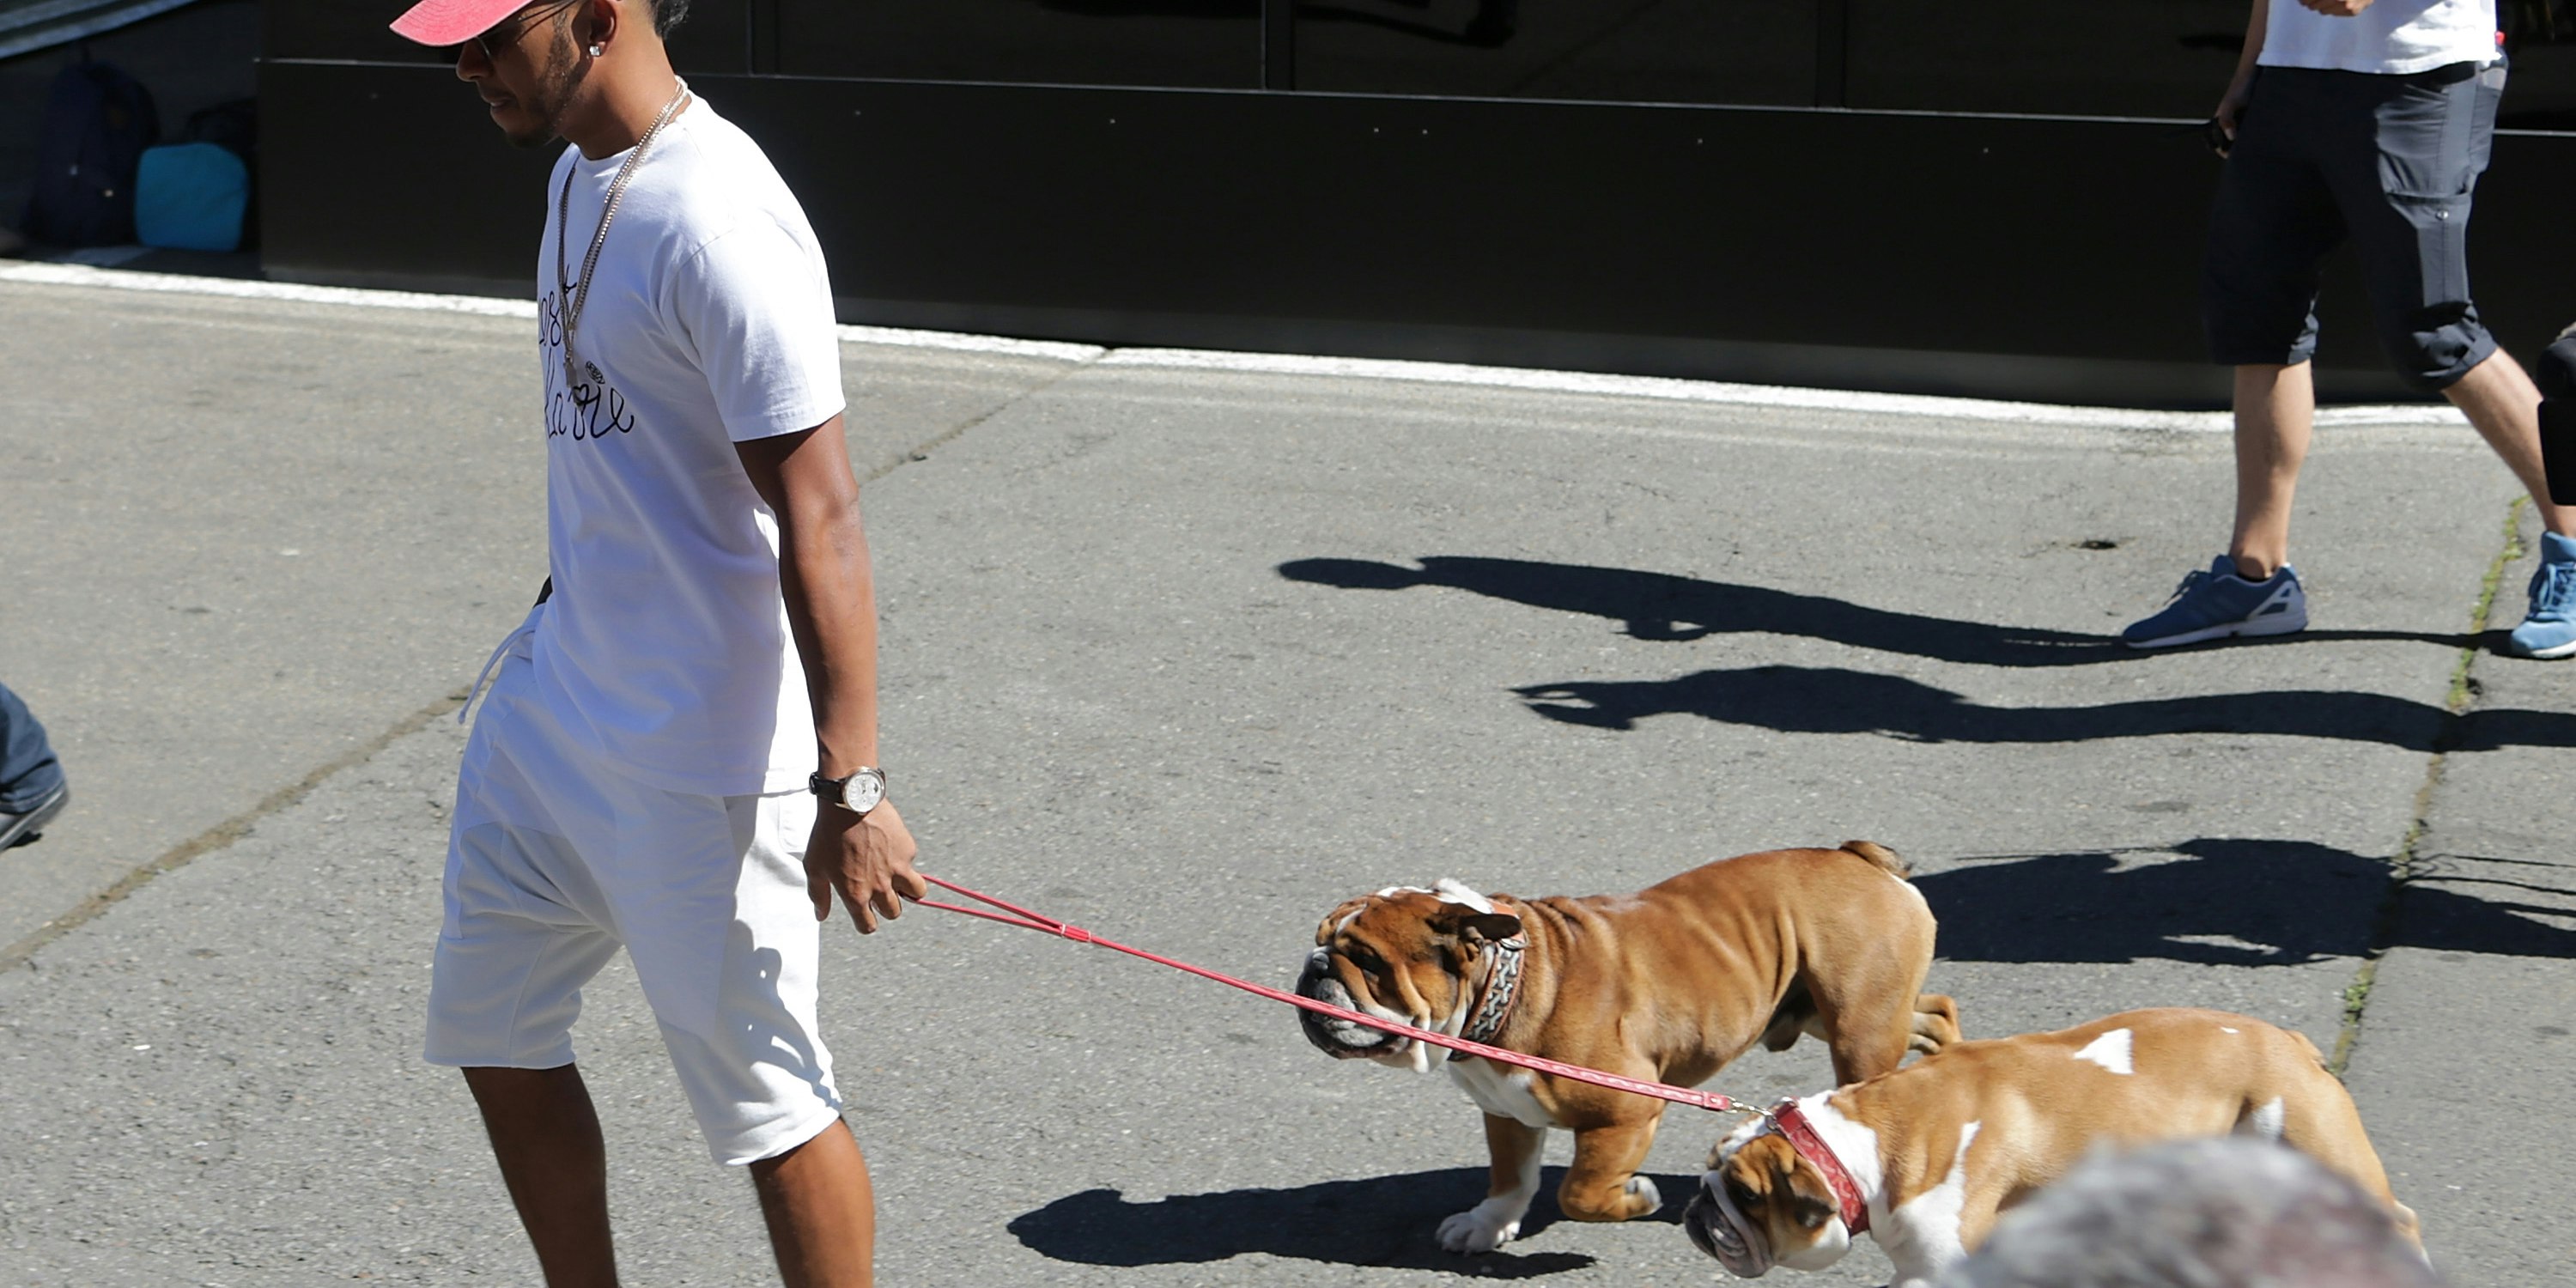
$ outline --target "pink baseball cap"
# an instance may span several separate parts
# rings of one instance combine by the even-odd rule
[[[419,44],[436,47],[455,46],[488,30],[523,7],[528,0],[420,0],[389,25],[394,32]]]

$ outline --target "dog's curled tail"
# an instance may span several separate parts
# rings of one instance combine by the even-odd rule
[[[1865,840],[1847,840],[1838,848],[1867,860],[1900,880],[1911,879],[1911,866],[1892,851],[1877,843]]]

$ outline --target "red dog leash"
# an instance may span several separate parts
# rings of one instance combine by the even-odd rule
[[[1092,932],[936,877],[924,876],[931,884],[1014,915],[1005,915],[962,905],[922,899],[920,906],[956,912],[1118,951],[1313,1012],[1466,1054],[1600,1086],[1719,1112],[1756,1112],[1724,1095],[1639,1079],[1538,1057],[1425,1030],[1250,982],[1100,937]]]

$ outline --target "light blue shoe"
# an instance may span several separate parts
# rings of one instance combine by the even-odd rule
[[[2552,659],[2576,655],[2576,539],[2544,531],[2541,540],[2541,561],[2529,583],[2530,608],[2525,620],[2509,634],[2507,651],[2522,657]]]
[[[2231,557],[2221,554],[2206,571],[2189,572],[2175,590],[2173,600],[2160,611],[2125,628],[2122,641],[2135,649],[2168,647],[2233,636],[2267,636],[2301,631],[2307,623],[2304,591],[2294,570],[2285,564],[2264,582],[2249,581],[2236,573]]]

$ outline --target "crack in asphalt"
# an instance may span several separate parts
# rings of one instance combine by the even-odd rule
[[[2464,717],[2475,696],[2472,673],[2481,652],[2480,641],[2491,623],[2495,600],[2505,569],[2526,552],[2519,525],[2528,500],[2517,496],[2508,506],[2503,524],[2502,541],[2486,572],[2471,612],[2468,631],[2453,665],[2444,703],[2446,717],[2412,802],[2412,813],[2404,835],[2390,859],[2390,879],[2374,919],[2370,942],[2351,982],[2344,989],[2344,1017],[2327,1070],[2343,1079],[2360,1038],[2378,964],[2395,942],[2405,893],[2412,880],[2434,800],[2447,768],[2447,758],[2465,728]]]
[[[375,737],[312,770],[298,780],[272,792],[247,809],[183,841],[128,872],[103,889],[0,950],[0,978],[29,965],[37,953],[62,936],[94,920],[155,879],[248,837],[260,821],[296,804],[334,776],[364,764],[400,738],[424,728],[462,706],[466,695],[458,693],[445,696],[406,716]],[[924,457],[934,448],[950,443],[1008,410],[1098,363],[1101,354],[1067,365],[1064,370],[913,446],[903,457],[866,475],[862,483],[873,483]]]
[[[0,978],[29,965],[37,953],[60,937],[101,916],[145,885],[203,856],[228,847],[250,835],[260,821],[294,805],[336,775],[364,764],[396,741],[459,709],[465,697],[459,692],[440,699],[399,720],[389,729],[309,772],[302,778],[270,793],[253,806],[185,840],[130,871],[106,888],[0,950]]]
[[[1076,375],[1097,365],[1114,350],[1105,348],[1089,358],[1071,362],[1046,380],[1021,390],[986,410],[967,419],[916,444],[894,462],[874,470],[860,478],[861,487],[884,479],[905,465],[925,460],[932,451],[956,440],[1001,414],[1055,387]]]

